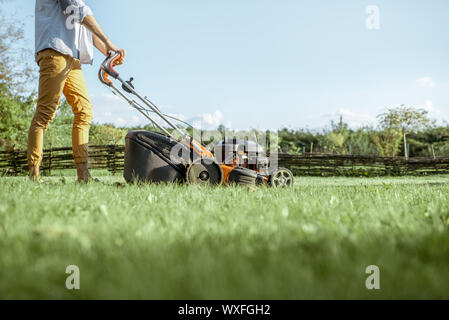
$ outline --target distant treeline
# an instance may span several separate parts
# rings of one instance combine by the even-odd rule
[[[295,130],[283,129],[279,131],[280,141],[280,148],[282,152],[298,154],[310,152],[328,154],[351,155],[382,156],[393,157],[404,156],[404,140],[402,134],[393,132],[385,128],[364,127],[356,129],[351,129],[342,120],[338,123],[331,123],[330,127],[321,131],[312,131],[304,129]],[[407,134],[406,144],[409,157],[431,157],[429,158],[449,156],[449,124],[441,126],[430,125],[417,131],[413,131]]]
[[[317,131],[302,129],[293,130],[284,128],[278,131],[279,143],[279,152],[294,154],[310,153],[344,155],[384,156],[390,157],[405,156],[404,144],[407,146],[408,156],[432,158],[449,156],[449,124],[437,126],[433,124],[408,132],[405,141],[403,133],[399,129],[380,127],[364,127],[356,129],[349,128],[342,117],[339,122],[331,122],[327,128]],[[35,104],[34,99],[2,95],[0,99],[0,150],[26,150],[28,130]],[[56,116],[46,133],[45,142],[45,149],[57,148],[70,146],[73,117],[70,106],[64,101],[61,105]],[[93,124],[90,133],[90,144],[95,145],[123,145],[128,131],[137,129],[150,130],[155,130],[154,126],[149,126],[134,128],[118,128],[110,124]],[[218,130],[224,132],[225,128],[221,125]]]

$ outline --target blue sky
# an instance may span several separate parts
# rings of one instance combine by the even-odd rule
[[[403,104],[427,109],[433,117],[441,121],[449,121],[449,0],[282,0],[278,1],[258,0],[169,0],[94,0],[87,0],[101,26],[110,38],[119,46],[127,50],[127,63],[119,69],[124,77],[133,76],[138,90],[149,97],[165,112],[179,115],[188,120],[201,118],[210,128],[222,123],[234,129],[322,128],[341,114],[352,127],[375,123],[375,116],[387,108]],[[97,79],[98,66],[102,59],[101,54],[96,53],[94,65],[84,67],[85,75],[93,104],[95,121],[127,125],[147,123],[145,119],[111,94]],[[29,45],[34,46],[34,0],[12,0],[7,6],[9,11],[24,21]],[[370,30],[366,27],[367,9],[369,5],[379,6],[380,29]]]

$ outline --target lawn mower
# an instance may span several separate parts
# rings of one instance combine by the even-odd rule
[[[158,128],[162,133],[150,131],[130,131],[126,137],[124,169],[124,177],[127,182],[185,182],[201,185],[226,185],[230,184],[247,185],[267,185],[275,187],[293,187],[294,177],[290,170],[283,168],[269,169],[269,158],[258,156],[266,151],[261,146],[255,142],[238,139],[225,139],[219,142],[214,149],[215,155],[188,134],[181,127],[175,125],[172,120],[180,120],[168,115],[164,114],[146,97],[141,96],[135,89],[132,78],[126,81],[121,78],[119,74],[114,68],[123,63],[122,55],[111,52],[101,65],[99,72],[99,78],[102,83],[112,90],[112,92],[122,98]],[[171,132],[154,120],[152,115],[156,115],[171,128]],[[120,86],[114,85],[113,80],[119,81]]]

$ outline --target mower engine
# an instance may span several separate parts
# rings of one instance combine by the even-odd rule
[[[261,185],[266,184],[275,187],[289,187],[293,186],[294,180],[293,174],[289,169],[283,168],[270,168],[270,163],[269,159],[266,155],[266,151],[264,147],[254,141],[232,138],[234,139],[224,139],[215,145],[214,152],[215,161],[220,164],[224,173],[224,183],[233,183],[241,185]]]
[[[265,155],[265,148],[256,142],[239,139],[224,139],[217,144],[214,149],[214,155],[217,163],[229,166],[246,168],[257,172],[263,176],[268,176],[269,160]]]

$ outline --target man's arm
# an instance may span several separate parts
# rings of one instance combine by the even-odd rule
[[[93,45],[104,55],[106,56],[108,55],[108,51],[106,46],[103,41],[102,41],[94,34],[92,34],[93,41]]]
[[[125,50],[119,48],[113,44],[110,40],[104,33],[93,15],[88,15],[83,19],[82,24],[84,26],[90,31],[92,32],[94,45],[97,49],[105,55],[109,54],[109,51],[113,51],[119,53],[125,58]]]
[[[73,15],[75,18],[74,22],[78,22],[87,28],[93,35],[94,46],[105,55],[112,51],[119,53],[124,57],[125,55],[125,50],[121,49],[114,45],[110,39],[106,36],[97,22],[91,10],[84,2],[84,0],[58,0],[63,14],[68,15]]]

